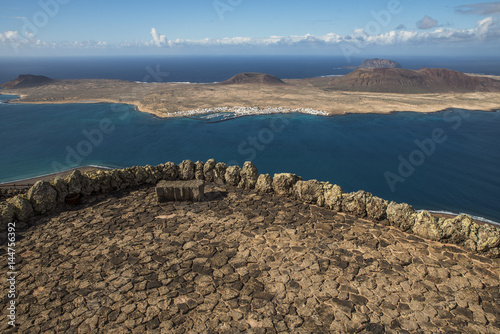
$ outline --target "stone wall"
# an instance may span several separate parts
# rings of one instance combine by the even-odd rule
[[[462,215],[452,218],[436,218],[426,211],[416,212],[409,204],[390,202],[363,191],[344,193],[340,186],[315,180],[303,181],[301,177],[290,173],[275,174],[273,178],[267,174],[259,175],[255,166],[250,162],[246,162],[243,167],[231,166],[210,159],[205,163],[186,160],[177,166],[171,162],[154,166],[133,167],[108,171],[85,172],[75,171],[66,178],[56,178],[52,182],[40,181],[30,188],[26,194],[21,194],[0,202],[0,228],[4,231],[9,221],[25,221],[38,214],[45,214],[53,210],[66,208],[65,199],[68,194],[78,194],[84,197],[96,194],[104,194],[117,190],[125,189],[147,184],[154,185],[161,180],[204,180],[221,184],[227,184],[264,193],[274,193],[278,196],[287,196],[308,203],[394,226],[406,232],[413,233],[426,239],[459,245],[473,252],[492,257],[500,257],[500,228],[487,224],[477,224],[470,216]]]

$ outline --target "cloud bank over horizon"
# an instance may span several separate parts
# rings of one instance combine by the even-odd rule
[[[193,48],[200,49],[229,49],[234,48],[269,49],[306,48],[327,49],[333,47],[343,47],[347,45],[357,48],[366,48],[372,46],[410,46],[414,45],[431,46],[439,45],[444,46],[462,46],[486,44],[495,45],[500,39],[500,21],[498,17],[489,16],[477,21],[475,27],[470,29],[446,28],[439,25],[437,21],[428,16],[417,22],[417,30],[409,30],[402,24],[393,30],[374,34],[367,32],[365,28],[356,29],[350,34],[343,35],[331,32],[324,35],[309,35],[271,36],[259,38],[251,37],[235,37],[195,39],[167,39],[167,35],[161,33],[153,26],[150,31],[151,39],[113,44],[103,41],[63,42],[48,42],[37,39],[32,35],[23,36],[19,31],[6,31],[0,34],[0,46],[18,49],[42,48],[85,49],[98,49],[115,48],[122,49],[133,48],[185,50]],[[481,8],[481,13],[485,10],[492,11],[493,7]],[[474,11],[480,7],[473,7]]]

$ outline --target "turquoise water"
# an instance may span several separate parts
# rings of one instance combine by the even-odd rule
[[[204,121],[182,118],[160,119],[148,114],[136,112],[132,106],[111,104],[21,105],[17,104],[0,104],[0,183],[51,173],[76,166],[95,165],[114,167],[163,163],[167,161],[180,162],[185,159],[205,161],[210,158],[239,165],[251,159],[262,173],[293,172],[307,179],[316,179],[341,185],[345,191],[365,190],[383,198],[412,204],[415,208],[467,213],[500,222],[500,112],[491,112],[454,110],[429,114],[399,113],[390,115],[360,114],[326,117],[297,114],[243,117],[223,122],[208,124]]]

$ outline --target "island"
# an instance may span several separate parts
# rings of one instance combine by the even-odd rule
[[[361,65],[357,66],[343,67],[346,68],[351,68],[355,69],[360,68],[402,68],[402,66],[397,62],[392,60],[377,58],[373,58],[375,59],[367,59],[363,61]]]
[[[359,68],[344,76],[283,80],[269,74],[257,73],[241,73],[223,82],[206,84],[155,82],[138,82],[102,79],[52,79],[43,76],[23,75],[2,85],[4,94],[13,94],[21,97],[15,103],[119,103],[135,105],[139,111],[151,113],[159,117],[170,117],[229,111],[246,114],[299,112],[320,115],[334,115],[352,113],[388,113],[400,111],[433,112],[451,108],[490,110],[500,109],[500,77],[490,76],[471,75],[446,69],[431,69],[411,70],[399,68]]]

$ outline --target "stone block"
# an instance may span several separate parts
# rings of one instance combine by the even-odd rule
[[[202,201],[204,194],[204,180],[177,181],[164,181],[160,181],[156,187],[156,191],[158,198],[159,202],[174,201]]]

